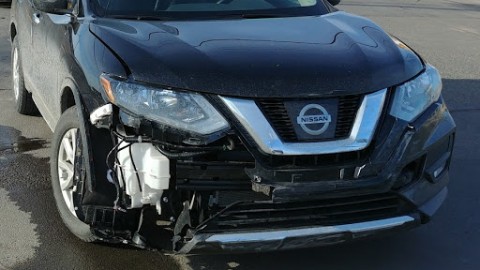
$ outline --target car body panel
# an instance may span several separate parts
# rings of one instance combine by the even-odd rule
[[[306,97],[323,97],[345,93],[354,94],[372,92],[405,82],[423,70],[423,64],[412,50],[401,48],[379,27],[369,20],[342,12],[336,12],[321,16],[276,18],[272,19],[217,20],[188,22],[182,21],[163,22],[159,21],[113,21],[109,19],[99,19],[91,24],[91,31],[110,47],[128,66],[133,78],[138,81],[220,95],[250,98],[267,97],[301,98]],[[144,65],[145,61],[149,61],[152,65]]]

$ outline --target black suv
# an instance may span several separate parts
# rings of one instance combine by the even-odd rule
[[[300,248],[337,243],[385,232],[410,228],[428,221],[447,196],[448,173],[455,133],[455,124],[441,96],[442,82],[438,71],[400,40],[386,33],[370,20],[340,11],[326,0],[69,0],[19,0],[12,3],[11,26],[13,85],[17,110],[24,114],[41,113],[54,133],[51,161],[51,176],[54,196],[61,216],[67,227],[83,241],[128,244],[142,248],[150,247],[182,253],[262,251]]]

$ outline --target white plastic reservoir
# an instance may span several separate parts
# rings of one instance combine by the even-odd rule
[[[121,186],[131,198],[131,208],[139,208],[145,205],[155,205],[159,214],[161,211],[160,204],[163,191],[169,189],[170,175],[170,163],[168,158],[163,155],[150,143],[135,143],[117,153],[118,160],[117,173]],[[118,147],[121,149],[129,144],[123,143]],[[133,165],[134,163],[137,170],[137,174]]]

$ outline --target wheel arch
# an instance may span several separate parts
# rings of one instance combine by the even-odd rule
[[[84,204],[93,205],[107,205],[115,200],[115,193],[114,186],[106,181],[107,168],[105,166],[105,159],[106,155],[113,145],[111,141],[110,131],[105,129],[99,129],[91,125],[89,120],[91,112],[94,106],[90,103],[102,103],[102,101],[93,101],[93,99],[97,99],[97,95],[88,92],[81,92],[79,87],[72,78],[66,78],[61,85],[61,89],[59,103],[61,114],[73,106],[77,107],[78,118],[80,122],[80,128],[82,141],[87,143],[83,143],[83,153],[88,154],[87,161],[84,165],[87,178],[86,189],[87,194],[84,198]]]
[[[76,105],[77,103],[74,96],[73,91],[69,86],[66,86],[62,91],[61,97],[60,100],[60,109],[62,114],[68,109]]]
[[[77,85],[73,79],[69,78],[65,78],[62,83],[60,89],[59,99],[57,105],[60,111],[60,115],[64,113],[68,109],[73,106],[77,106],[77,111],[79,115],[79,119],[83,122],[87,119],[84,110],[84,103],[82,102],[82,98]]]

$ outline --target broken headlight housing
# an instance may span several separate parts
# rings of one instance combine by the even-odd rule
[[[442,87],[442,82],[441,77],[437,69],[431,65],[427,65],[426,70],[416,78],[401,85],[396,88],[393,102],[390,113],[393,116],[409,122],[413,121],[416,118],[428,108],[432,104],[440,98]]]
[[[163,89],[124,80],[106,75],[101,75],[100,81],[110,102],[127,111],[137,116],[179,129],[203,135],[211,134],[220,131],[228,129],[229,125],[223,116],[200,94]]]

